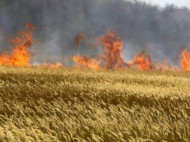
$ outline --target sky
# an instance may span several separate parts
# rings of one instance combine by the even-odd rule
[[[169,4],[173,4],[178,7],[186,7],[190,9],[190,0],[138,0],[136,1],[140,1],[155,5],[159,5],[159,6],[163,7]]]

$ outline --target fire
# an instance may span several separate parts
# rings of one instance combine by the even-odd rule
[[[33,30],[36,29],[35,27],[30,24],[26,24],[26,29],[18,34],[18,37],[13,40],[11,40],[11,42],[14,46],[12,53],[13,54],[4,54],[0,55],[0,65],[6,65],[23,66],[29,66],[29,61],[30,63],[31,56],[28,50],[29,47],[30,49],[32,42]]]
[[[186,50],[184,50],[183,52],[182,50],[180,63],[181,65],[181,69],[185,71],[190,71],[190,53]]]
[[[161,63],[157,64],[156,68],[157,70],[161,70],[166,71],[171,70],[171,67],[167,65],[167,60],[165,60]]]
[[[104,56],[105,64],[105,68],[110,69],[114,68],[114,69],[125,66],[126,64],[123,59],[121,55],[122,50],[123,46],[123,42],[121,38],[119,37],[117,33],[112,31],[108,31],[106,34],[99,38],[100,43],[103,45],[104,49]]]
[[[62,65],[60,62],[58,62],[55,64],[46,63],[41,66],[46,67],[53,69],[57,69],[63,66]]]
[[[104,50],[103,57],[103,63],[105,68],[108,69],[129,68],[136,68],[140,70],[148,70],[153,69],[166,71],[164,70],[174,70],[176,71],[180,69],[174,66],[168,66],[166,60],[159,64],[154,64],[151,59],[150,55],[144,52],[140,52],[136,57],[127,64],[122,57],[123,40],[119,37],[117,33],[112,31],[108,31],[107,33],[99,38],[98,39],[98,44],[101,43]],[[32,54],[29,51],[30,48],[33,42],[32,38],[34,30],[36,29],[36,27],[30,24],[26,24],[24,30],[18,34],[18,35],[15,39],[11,40],[11,42],[13,46],[12,53],[10,54],[6,53],[0,54],[0,65],[19,66],[23,67],[24,66],[30,66],[30,62]],[[92,59],[87,56],[80,56],[80,54],[75,55],[72,59],[75,63],[77,63],[79,68],[90,68],[96,70],[97,70],[101,69],[100,62],[101,61],[102,63],[102,60],[99,61],[93,58]],[[190,71],[190,54],[187,50],[183,50],[181,54],[180,65],[181,63],[181,70],[188,71]],[[79,33],[75,36],[74,46],[78,46],[81,41],[85,39],[85,36]],[[59,61],[55,64],[51,64],[47,63],[41,65],[45,67],[56,69],[62,67],[62,65]]]
[[[95,70],[99,70],[100,69],[100,65],[98,61],[94,59],[91,59],[87,56],[83,56],[82,58],[79,54],[77,55],[72,58],[75,63],[77,63],[79,68],[81,67],[95,69]]]
[[[141,70],[147,70],[152,69],[153,64],[152,63],[150,55],[148,55],[144,52],[140,52],[134,59],[129,62],[129,66],[134,68],[135,67],[136,67]]]

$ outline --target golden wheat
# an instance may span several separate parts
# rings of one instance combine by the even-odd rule
[[[2,67],[0,69],[0,141],[19,141],[36,142],[41,141],[50,142],[54,141],[73,142],[77,141],[82,142],[123,142],[127,141],[132,142],[151,142],[155,141],[182,142],[190,142],[190,73],[186,72],[137,71],[135,70],[102,70],[98,71],[67,69],[50,69],[38,67],[28,68]]]

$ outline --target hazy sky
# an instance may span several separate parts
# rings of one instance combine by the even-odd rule
[[[188,7],[190,10],[190,0],[136,0],[139,1],[150,3],[155,5],[159,5],[159,6],[163,7],[168,4],[173,4],[179,7]],[[132,1],[134,0],[130,0]]]

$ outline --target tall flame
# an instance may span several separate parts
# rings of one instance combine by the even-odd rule
[[[77,55],[72,58],[75,63],[77,63],[79,68],[81,67],[95,69],[95,70],[99,70],[100,69],[100,65],[98,61],[94,59],[91,59],[87,56],[83,56],[82,58],[79,54]]]
[[[18,34],[18,37],[10,41],[13,43],[14,47],[12,53],[13,54],[4,54],[0,55],[0,65],[6,65],[23,66],[29,66],[29,61],[30,63],[31,56],[28,50],[30,47],[32,43],[33,30],[37,28],[35,27],[30,24],[26,24],[26,29]]]
[[[153,65],[151,59],[150,55],[149,55],[144,52],[140,52],[134,59],[129,62],[129,66],[134,68],[135,67],[136,67],[141,70],[147,70],[151,69]]]
[[[123,46],[123,42],[121,38],[119,37],[117,33],[112,31],[108,31],[106,34],[99,38],[100,43],[103,45],[104,49],[104,56],[105,64],[105,68],[109,69],[122,67],[126,65],[121,55],[122,50]]]
[[[183,50],[181,54],[181,58],[180,62],[182,70],[186,71],[190,71],[190,53],[186,50],[184,50],[184,52]]]

